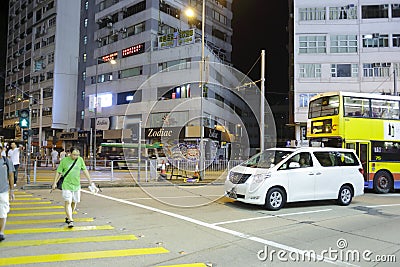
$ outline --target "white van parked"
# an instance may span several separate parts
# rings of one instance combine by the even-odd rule
[[[257,154],[229,171],[225,184],[225,195],[240,202],[263,205],[270,210],[279,210],[288,202],[334,199],[341,205],[349,205],[353,197],[364,194],[364,185],[363,170],[360,162],[354,151],[350,149],[302,147],[303,148],[271,148]]]

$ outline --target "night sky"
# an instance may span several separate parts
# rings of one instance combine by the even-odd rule
[[[276,94],[276,97],[283,96],[288,92],[288,53],[286,48],[287,42],[287,34],[286,29],[288,12],[287,4],[287,0],[274,1],[266,0],[233,0],[233,47],[232,59],[234,67],[243,73],[248,75],[252,80],[260,80],[261,61],[258,61],[251,72],[249,72],[260,56],[262,48],[266,51],[266,80],[265,85],[267,94]],[[0,50],[0,71],[4,70],[6,61],[7,28],[8,6],[8,0],[0,0],[0,6],[2,14],[0,21],[0,33],[1,37]]]

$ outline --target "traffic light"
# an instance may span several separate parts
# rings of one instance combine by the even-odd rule
[[[27,129],[24,129],[23,132],[23,140],[28,140],[30,135],[30,133],[31,131]]]
[[[20,113],[19,124],[20,128],[29,128],[30,123],[29,120],[29,110],[25,109],[21,110],[20,109],[19,115]]]

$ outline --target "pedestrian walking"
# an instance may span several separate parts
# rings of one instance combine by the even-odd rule
[[[58,162],[58,156],[59,154],[57,150],[53,148],[51,154],[52,165],[52,169],[53,171],[56,170],[56,165]]]
[[[92,182],[90,176],[83,159],[80,155],[80,151],[74,147],[70,149],[70,155],[65,157],[60,163],[57,169],[52,186],[52,190],[56,189],[58,180],[60,179],[61,175],[64,175],[70,168],[70,170],[66,177],[64,177],[64,181],[62,185],[62,196],[65,202],[65,208],[66,216],[65,221],[70,229],[74,226],[73,222],[73,213],[76,209],[77,203],[81,202],[80,201],[80,193],[81,187],[80,180],[81,170],[83,172],[89,182],[91,188],[97,191],[97,187]]]
[[[60,162],[67,154],[65,151],[65,149],[61,149],[63,150],[60,152]]]
[[[0,159],[0,242],[4,240],[5,238],[4,234],[8,211],[9,213],[10,207],[9,202],[14,200],[14,196],[13,181],[12,175],[14,171],[14,166],[9,158],[4,157],[6,156],[1,156]],[[2,148],[1,144],[0,146],[1,150]]]
[[[11,148],[8,152],[8,156],[12,162],[14,167],[14,187],[18,186],[17,185],[18,175],[18,170],[20,163],[20,151],[15,142],[12,142],[11,144]]]
[[[1,156],[4,157],[2,156],[7,157],[7,149],[5,146],[1,148]],[[1,147],[1,143],[0,145]]]

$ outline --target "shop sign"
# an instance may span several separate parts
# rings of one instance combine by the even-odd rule
[[[60,136],[60,140],[77,140],[78,138],[78,133],[76,132],[68,132],[64,133],[61,133]]]
[[[110,126],[110,122],[109,118],[97,118],[96,121],[96,129],[99,130],[108,130]]]
[[[215,129],[210,128],[206,127],[204,127],[204,134],[205,138],[208,138],[214,140],[221,141],[221,132]]]

